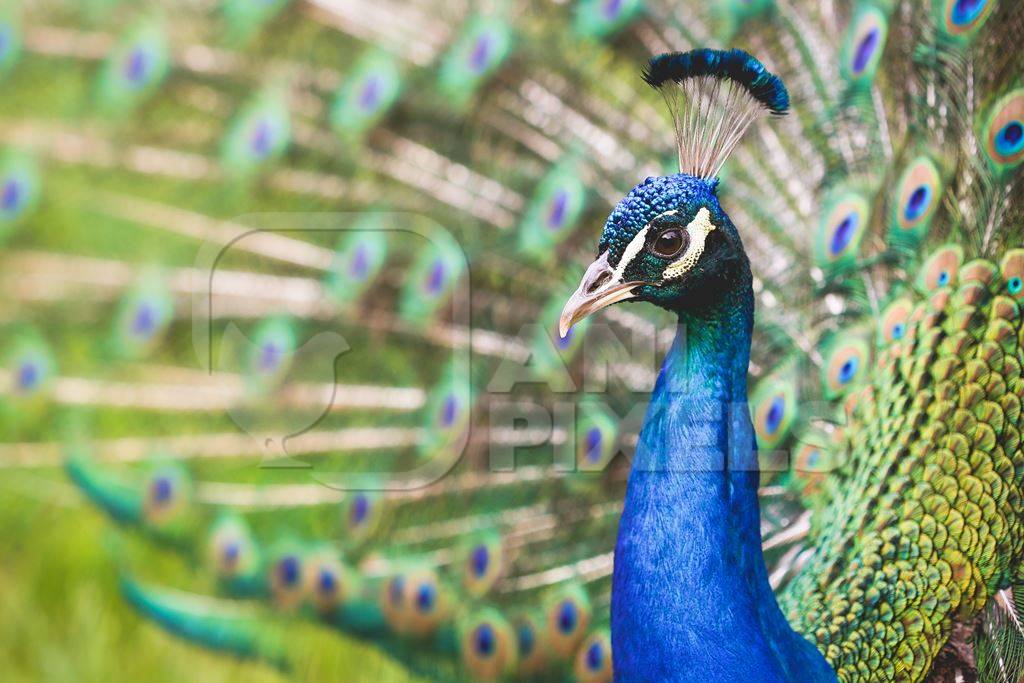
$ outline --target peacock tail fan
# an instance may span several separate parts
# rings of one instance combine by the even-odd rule
[[[169,632],[210,649],[227,653],[242,659],[256,659],[286,670],[288,661],[284,648],[282,634],[267,626],[255,610],[243,608],[230,602],[140,583],[127,576],[121,578],[121,590],[128,603],[141,614]]]
[[[608,617],[615,547],[629,463],[661,359],[676,333],[673,315],[646,305],[617,306],[562,332],[559,315],[604,220],[629,187],[685,172],[712,188],[749,255],[756,312],[749,377],[749,408],[761,460],[761,528],[768,578],[790,623],[821,651],[843,680],[1014,679],[1021,660],[1019,607],[1024,528],[1020,510],[1024,249],[1021,3],[1004,0],[823,3],[806,0],[683,2],[584,0],[519,8],[506,3],[238,0],[149,8],[95,0],[63,5],[0,2],[0,360],[0,466],[5,472],[0,528],[20,550],[9,565],[12,612],[24,626],[13,676],[32,680],[66,669],[113,680],[137,670],[193,675],[190,650],[150,647],[158,633],[135,627],[140,617],[199,647],[315,680],[610,680],[615,668]],[[60,571],[67,604],[104,606],[78,638],[121,644],[116,658],[59,646],[80,618],[39,621],[51,582],[23,576],[34,547],[61,549],[43,568]],[[116,573],[103,524],[140,553],[117,593],[95,576]],[[196,256],[213,244],[220,251],[214,275]],[[54,522],[25,529],[10,510]],[[212,678],[239,675],[208,657]],[[76,529],[76,544],[47,537]]]

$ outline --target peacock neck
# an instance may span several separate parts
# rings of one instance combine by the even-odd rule
[[[815,649],[793,632],[783,618],[769,586],[761,553],[757,494],[758,470],[746,395],[753,312],[753,296],[749,286],[718,299],[714,306],[680,315],[679,330],[656,383],[635,454],[617,541],[613,581],[612,628],[616,675],[621,680],[681,680],[700,674],[703,680],[806,680],[799,667],[814,680],[830,678],[830,670]]]

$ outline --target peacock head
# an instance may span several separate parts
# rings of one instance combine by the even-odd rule
[[[781,115],[788,110],[788,95],[782,81],[746,52],[702,49],[684,53],[663,54],[652,59],[643,77],[664,95],[674,119],[681,174],[647,179],[632,189],[615,207],[604,226],[596,259],[587,269],[578,288],[565,305],[559,322],[562,337],[574,323],[602,308],[621,301],[647,301],[676,312],[700,311],[728,298],[731,293],[750,286],[750,267],[738,233],[717,198],[718,172],[746,129],[759,118],[768,114]]]
[[[559,323],[562,333],[583,317],[614,303],[627,300],[651,302],[673,311],[695,310],[707,307],[735,288],[750,285],[749,265],[737,231],[721,206],[716,195],[717,179],[708,180],[688,174],[677,174],[672,176],[649,178],[637,185],[615,208],[607,220],[599,245],[599,256],[588,268],[579,287],[566,304]]]

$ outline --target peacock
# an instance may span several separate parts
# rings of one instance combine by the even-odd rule
[[[684,0],[509,1],[199,0],[190,3],[93,1],[0,4],[0,330],[4,579],[0,593],[19,629],[3,628],[2,662],[13,678],[341,680],[857,680],[1014,681],[1024,676],[1024,451],[1020,443],[1024,386],[1024,209],[1019,200],[1024,143],[1024,6],[1011,0]]]

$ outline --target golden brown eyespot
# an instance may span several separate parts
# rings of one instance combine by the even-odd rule
[[[922,267],[917,280],[917,288],[926,293],[945,287],[956,285],[958,278],[959,268],[963,258],[962,248],[957,245],[945,245],[938,248],[931,254]]]
[[[517,644],[511,628],[506,619],[494,608],[485,608],[465,620],[460,627],[460,646],[463,663],[472,676],[478,680],[496,680],[501,679],[510,673],[517,664]]]
[[[885,345],[900,341],[906,337],[910,321],[910,317],[913,305],[909,298],[902,297],[890,303],[883,311],[878,331],[879,343]]]
[[[992,107],[981,133],[983,149],[996,170],[1001,173],[1009,171],[1024,161],[1024,88],[1018,88],[1005,95]]]
[[[826,397],[830,399],[844,395],[866,375],[870,360],[870,350],[867,342],[860,333],[849,331],[838,334],[829,340],[822,353],[825,361],[822,372],[822,378]]]
[[[1004,293],[1016,300],[1024,299],[1024,249],[1017,248],[1007,251],[1000,263],[1000,274]]]
[[[574,665],[574,672],[579,683],[610,683],[613,679],[612,654],[610,635],[607,630],[603,629],[586,638],[578,650]]]
[[[591,608],[586,592],[578,586],[568,586],[550,599],[546,611],[548,640],[554,653],[563,658],[571,657],[583,637],[590,622]]]

